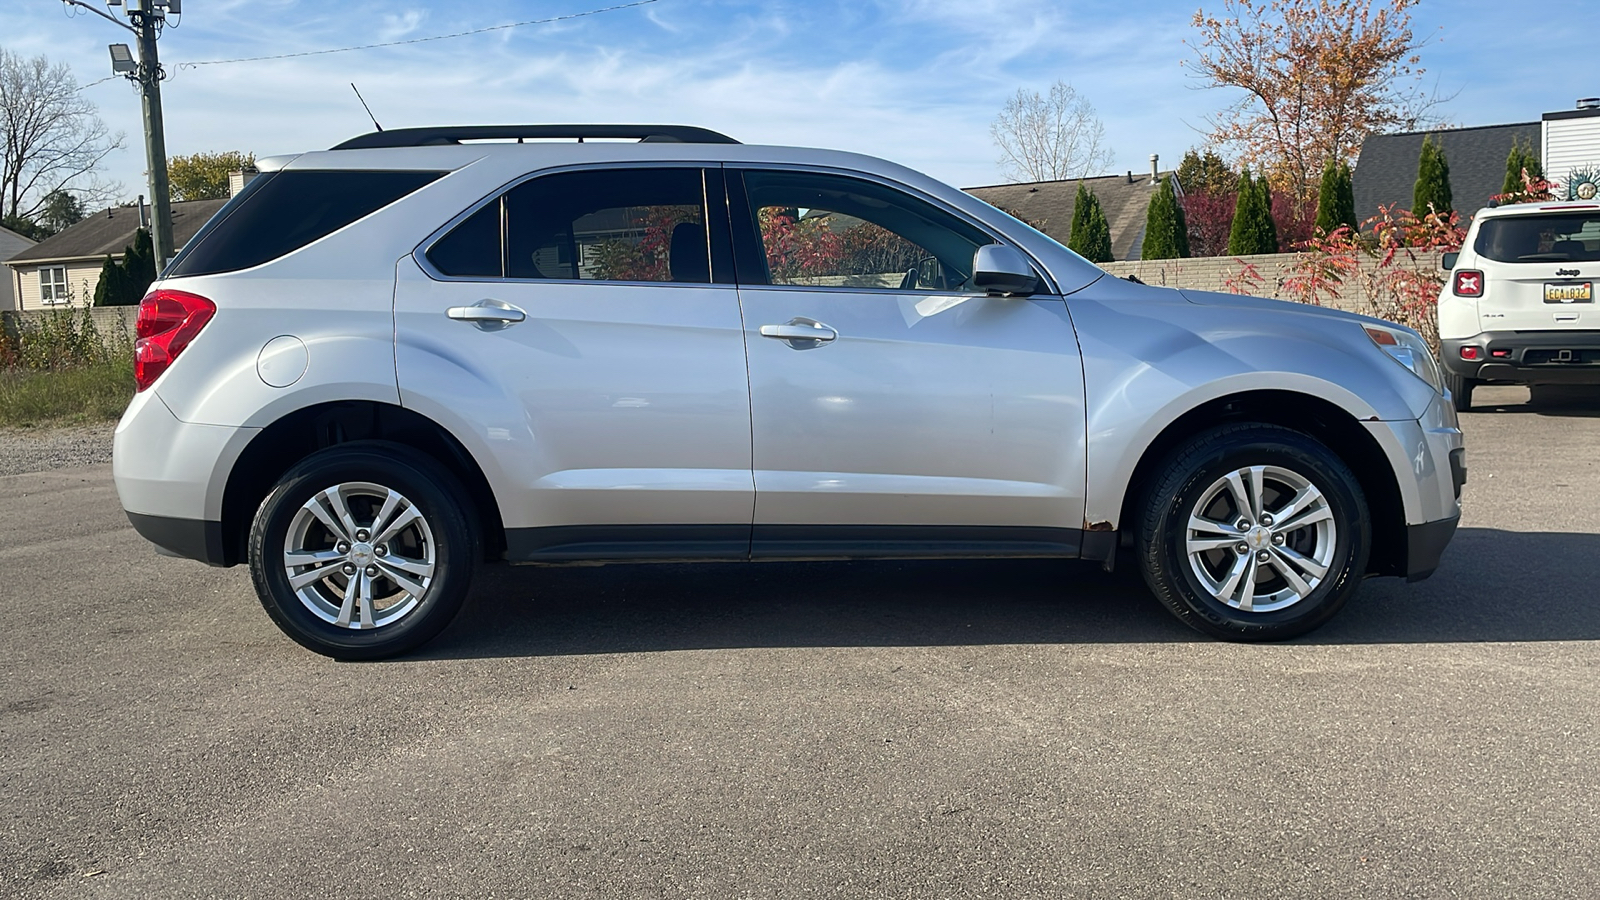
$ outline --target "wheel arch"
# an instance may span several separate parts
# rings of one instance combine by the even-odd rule
[[[289,468],[319,450],[358,440],[385,440],[401,444],[423,453],[452,473],[466,489],[476,511],[486,560],[499,559],[505,548],[504,526],[496,498],[483,471],[459,440],[436,421],[397,405],[367,400],[347,400],[314,404],[286,414],[261,430],[245,447],[230,470],[222,500],[221,519],[224,566],[244,562],[250,524],[261,501]]]
[[[1290,428],[1315,438],[1346,462],[1356,477],[1365,496],[1372,519],[1372,548],[1368,563],[1368,574],[1406,575],[1407,533],[1404,501],[1389,458],[1372,434],[1349,411],[1321,397],[1285,390],[1253,390],[1215,398],[1190,409],[1169,423],[1144,447],[1124,491],[1118,524],[1135,521],[1159,470],[1179,445],[1193,436],[1218,425],[1253,422]]]

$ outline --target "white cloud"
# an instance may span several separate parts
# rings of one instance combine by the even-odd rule
[[[1018,86],[1041,90],[1060,77],[1093,102],[1119,155],[1115,168],[1144,170],[1153,151],[1170,163],[1202,139],[1193,127],[1230,98],[1224,91],[1196,91],[1180,66],[1195,0],[1060,3],[1052,0],[768,0],[663,0],[638,10],[390,49],[178,69],[164,88],[170,153],[238,149],[265,155],[326,147],[371,127],[346,83],[355,81],[385,127],[445,123],[605,121],[679,122],[717,128],[745,141],[829,146],[887,157],[960,185],[996,181],[989,121]],[[490,0],[472,5],[422,1],[403,12],[365,0],[336,4],[288,0],[209,0],[192,5],[181,26],[164,34],[160,52],[171,63],[308,51],[456,31],[605,5],[601,0],[546,0],[537,7],[512,0]],[[1465,21],[1447,36],[1449,45],[1471,59],[1451,70],[1448,56],[1430,66],[1449,90],[1471,79],[1449,113],[1474,123],[1533,120],[1544,109],[1569,107],[1573,91],[1527,76],[1520,61],[1469,53],[1475,26]],[[6,13],[6,49],[70,63],[82,83],[110,74],[104,44],[124,38],[108,23],[89,17],[63,19],[58,6],[40,1]],[[138,101],[125,83],[89,88],[109,126],[128,132],[131,146],[113,159],[111,173],[137,194],[144,167]]]

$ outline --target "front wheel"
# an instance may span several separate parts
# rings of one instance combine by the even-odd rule
[[[1250,424],[1221,427],[1194,437],[1172,454],[1146,497],[1137,537],[1141,568],[1151,590],[1178,618],[1201,632],[1232,640],[1276,640],[1306,633],[1329,620],[1358,588],[1370,551],[1370,521],[1360,485],[1350,469],[1323,444],[1304,434],[1277,426]]]
[[[430,458],[399,444],[371,441],[338,446],[314,454],[290,469],[260,505],[249,538],[250,569],[259,598],[270,617],[291,639],[316,652],[343,660],[376,659],[407,652],[433,638],[455,617],[463,602],[480,552],[463,490],[454,478]]]

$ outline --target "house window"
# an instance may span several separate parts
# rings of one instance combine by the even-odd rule
[[[66,268],[62,266],[40,268],[40,295],[42,303],[52,305],[69,303]]]

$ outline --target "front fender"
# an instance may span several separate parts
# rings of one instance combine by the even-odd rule
[[[1067,299],[1078,331],[1085,369],[1087,458],[1086,529],[1116,528],[1135,468],[1158,437],[1183,415],[1207,403],[1259,390],[1295,393],[1329,402],[1360,422],[1415,422],[1434,391],[1378,349],[1360,329],[1360,318],[1285,303],[1245,308],[1191,304],[1177,291],[1106,279]],[[1408,514],[1418,507],[1415,485],[1399,478]],[[1399,445],[1382,447],[1391,462],[1409,455]],[[1382,446],[1389,430],[1373,434]]]

